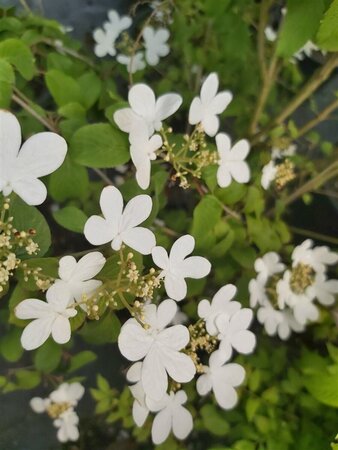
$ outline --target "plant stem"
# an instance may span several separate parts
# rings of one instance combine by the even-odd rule
[[[338,98],[335,99],[335,100],[328,105],[315,117],[307,123],[298,130],[297,139],[305,134],[310,130],[323,121],[326,120],[329,115],[338,108]]]
[[[334,237],[315,232],[313,231],[300,228],[292,226],[289,226],[289,228],[293,233],[315,239],[330,243],[334,245],[338,245],[338,239]]]
[[[268,21],[268,15],[270,4],[270,0],[263,0],[261,4],[260,11],[258,30],[257,45],[257,49],[258,57],[260,68],[262,80],[265,80],[267,75],[267,70],[265,56],[265,28]]]
[[[96,168],[92,168],[93,172],[95,172],[103,181],[109,185],[113,185],[113,183],[107,175],[101,170]]]
[[[56,127],[47,119],[43,117],[32,108],[23,100],[15,93],[13,93],[12,96],[12,100],[19,105],[24,109],[48,129],[53,132],[57,132],[58,131]]]

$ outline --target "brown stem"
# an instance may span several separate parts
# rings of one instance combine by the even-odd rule
[[[310,130],[323,121],[326,120],[329,115],[338,108],[338,98],[335,99],[335,100],[328,105],[315,117],[298,130],[297,137],[297,138],[302,136],[304,135]]]
[[[266,80],[265,79],[267,75],[267,70],[265,56],[265,28],[268,21],[268,16],[270,4],[270,0],[263,0],[261,4],[260,11],[258,30],[257,41],[257,49],[258,57],[260,68],[262,80]]]
[[[113,185],[113,183],[107,175],[101,170],[96,168],[92,168],[93,172],[95,172],[103,181],[109,185]]]
[[[319,240],[330,243],[334,245],[338,245],[338,239],[332,236],[329,236],[309,230],[304,229],[292,226],[289,226],[290,231],[291,231],[296,234]]]
[[[43,117],[38,113],[31,107],[22,99],[15,93],[13,93],[12,96],[12,100],[19,105],[24,109],[48,129],[53,132],[58,132],[57,128],[47,119]]]

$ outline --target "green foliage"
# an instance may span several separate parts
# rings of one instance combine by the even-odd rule
[[[32,79],[35,71],[34,61],[34,57],[29,47],[25,43],[18,39],[8,39],[0,42],[0,58],[2,58],[9,63],[13,65],[16,70],[27,80]]]
[[[67,206],[63,208],[54,212],[53,216],[56,222],[63,227],[71,231],[79,233],[83,233],[84,226],[87,218],[86,214],[78,208],[74,206]]]
[[[333,0],[329,8],[326,12],[322,21],[319,28],[317,36],[318,43],[322,49],[329,51],[338,51],[338,29],[337,25],[338,21],[338,0]]]

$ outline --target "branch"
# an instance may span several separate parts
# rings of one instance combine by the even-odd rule
[[[265,28],[268,21],[268,15],[270,4],[270,0],[263,0],[261,4],[260,11],[258,30],[257,43],[257,48],[258,58],[260,66],[262,81],[266,78],[267,74],[267,70],[265,58]]]
[[[327,119],[327,118],[332,112],[338,108],[338,98],[335,99],[335,100],[328,105],[315,117],[298,130],[297,138],[302,136],[308,132],[310,130],[323,121]]]
[[[338,245],[338,239],[334,237],[315,232],[313,231],[300,228],[292,226],[289,226],[289,228],[293,233],[311,238],[318,240],[319,240],[330,243],[334,245]]]

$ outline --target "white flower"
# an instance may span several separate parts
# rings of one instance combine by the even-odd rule
[[[176,438],[182,440],[186,438],[193,429],[193,422],[191,413],[184,407],[182,405],[186,403],[187,399],[186,393],[182,390],[175,393],[170,391],[170,395],[166,394],[159,402],[155,402],[150,399],[147,402],[150,410],[157,413],[154,419],[152,427],[152,439],[154,444],[158,445],[164,442],[169,435],[171,430]]]
[[[109,21],[104,24],[117,36],[118,36],[122,33],[121,32],[127,29],[131,26],[132,22],[132,21],[131,17],[127,16],[122,16],[120,17],[116,10],[110,10],[108,13],[108,17]]]
[[[193,377],[196,370],[193,362],[189,356],[180,352],[188,343],[190,338],[188,329],[182,325],[177,325],[166,328],[176,314],[177,308],[176,303],[172,300],[164,300],[157,308],[154,304],[144,305],[144,321],[147,327],[144,327],[134,319],[130,319],[122,326],[118,341],[119,348],[123,356],[132,361],[138,361],[144,358],[141,371],[141,381],[146,396],[155,400],[159,400],[165,395],[168,385],[167,373],[174,380],[180,383],[189,382]]]
[[[234,407],[238,400],[237,392],[234,388],[240,385],[244,381],[245,375],[245,370],[241,365],[234,363],[225,364],[228,360],[222,357],[218,350],[212,353],[209,359],[209,366],[203,366],[205,373],[198,378],[196,386],[198,393],[203,396],[208,394],[212,389],[217,403],[224,409],[230,409]]]
[[[71,299],[69,291],[61,286],[54,285],[48,289],[46,296],[47,302],[33,298],[27,299],[18,304],[15,309],[15,315],[20,319],[35,319],[27,325],[24,330],[21,337],[21,342],[24,349],[29,350],[35,349],[42,345],[51,334],[56,343],[63,344],[69,341],[71,336],[71,330],[69,318],[75,316],[77,312],[73,305],[69,305]]]
[[[277,172],[278,169],[273,160],[270,161],[270,162],[263,167],[262,172],[261,182],[261,186],[266,190],[270,187],[271,183],[275,180]]]
[[[58,428],[57,437],[60,442],[75,441],[79,439],[79,432],[77,426],[79,422],[79,419],[73,408],[77,405],[78,401],[84,396],[84,387],[79,383],[75,382],[73,383],[62,383],[56,390],[51,393],[49,397],[44,399],[37,397],[31,399],[30,404],[31,408],[37,413],[47,412],[50,416],[54,418],[53,425]]]
[[[219,85],[218,77],[216,73],[211,73],[206,79],[201,87],[200,96],[195,97],[190,105],[189,116],[189,123],[193,125],[200,123],[202,126],[206,134],[212,137],[215,136],[219,128],[219,119],[217,115],[222,114],[232,100],[232,94],[228,91],[224,91],[217,93]]]
[[[146,66],[146,64],[144,60],[144,56],[143,52],[139,51],[140,52],[137,52],[132,56],[121,54],[119,54],[116,58],[117,61],[121,64],[126,66],[128,73],[132,73],[133,74],[140,70],[143,70]]]
[[[277,147],[273,147],[271,157],[274,162],[277,159],[285,158],[286,157],[292,156],[295,154],[297,147],[295,144],[290,144],[287,148],[283,149],[281,149]]]
[[[145,51],[145,59],[149,65],[154,66],[159,63],[160,58],[168,55],[170,50],[168,45],[166,42],[168,41],[170,34],[168,30],[164,28],[160,28],[156,30],[152,27],[148,26],[144,28],[143,35]]]
[[[276,288],[278,295],[278,304],[280,309],[284,309],[285,305],[288,305],[292,310],[296,321],[302,325],[305,325],[309,321],[316,321],[319,316],[319,309],[313,304],[314,296],[314,292],[309,290],[308,288],[302,293],[297,293],[293,291],[290,284],[291,276],[291,272],[286,269],[282,279],[278,281]]]
[[[160,276],[164,278],[164,283],[166,291],[169,297],[177,301],[183,300],[187,293],[187,286],[185,278],[193,278],[197,279],[202,278],[208,275],[211,269],[211,265],[206,258],[198,256],[186,257],[194,250],[195,244],[194,238],[190,235],[184,235],[175,241],[171,249],[169,256],[167,252],[163,247],[157,246],[152,249],[152,257],[155,264],[162,269]]]
[[[280,256],[275,252],[268,252],[262,257],[255,260],[254,267],[258,274],[257,279],[265,283],[268,279],[271,276],[281,272],[285,269],[285,265],[280,262]]]
[[[265,36],[268,41],[273,42],[275,41],[277,37],[277,33],[276,32],[271,26],[267,26],[264,31]]]
[[[230,317],[241,309],[241,305],[238,301],[232,301],[232,300],[236,293],[237,289],[233,284],[228,284],[219,289],[212,299],[211,303],[205,299],[200,301],[198,305],[198,316],[204,320],[206,324],[206,330],[210,335],[214,336],[218,333],[218,329],[215,323],[215,318],[221,314],[225,314]]]
[[[180,95],[172,93],[162,95],[156,100],[155,95],[151,88],[144,84],[136,84],[129,90],[128,99],[131,108],[124,108],[119,110],[114,113],[114,119],[119,128],[123,131],[131,134],[136,126],[136,130],[140,123],[140,118],[144,119],[148,127],[148,137],[152,136],[155,130],[158,131],[162,128],[162,121],[177,111],[182,102],[182,98]]]
[[[0,191],[6,197],[13,191],[29,205],[40,205],[46,199],[47,191],[45,185],[38,179],[53,172],[60,167],[64,160],[67,152],[67,142],[60,136],[51,132],[42,132],[32,136],[24,143],[20,150],[21,140],[21,130],[19,122],[14,115],[7,111],[1,109],[0,114]]]
[[[265,289],[265,283],[258,279],[251,279],[249,283],[250,303],[250,307],[252,308],[256,307],[259,303],[259,305],[263,305],[268,299]]]
[[[242,354],[251,354],[256,344],[256,337],[252,332],[248,330],[253,318],[253,313],[251,309],[247,308],[243,308],[230,317],[226,314],[222,314],[216,317],[215,322],[219,332],[217,337],[220,341],[220,345],[219,350],[223,357],[228,360],[232,355],[232,351],[233,349]]]
[[[310,58],[311,57],[313,52],[320,51],[319,47],[309,40],[310,41],[307,41],[305,45],[293,55],[293,58],[297,59],[300,61],[304,60],[304,59],[306,56]]]
[[[157,159],[156,151],[160,149],[163,143],[161,136],[157,134],[153,135],[150,139],[148,136],[148,128],[146,123],[142,120],[140,126],[136,128],[134,133],[130,135],[130,141],[131,145],[130,149],[132,161],[136,168],[136,179],[139,185],[143,189],[147,189],[150,183],[151,161]]]
[[[107,186],[102,191],[100,198],[100,206],[102,211],[103,217],[95,215],[90,217],[87,221],[84,228],[84,233],[87,240],[94,245],[101,245],[111,241],[111,247],[115,250],[119,250],[123,243],[134,249],[142,254],[149,254],[156,243],[154,234],[146,228],[137,226],[148,218],[151,212],[152,206],[152,199],[147,195],[139,195],[131,199],[127,204],[123,211],[123,198],[119,190],[112,186]]]
[[[80,302],[84,295],[89,295],[94,292],[97,288],[101,286],[102,282],[98,280],[91,279],[98,274],[105,264],[106,260],[100,252],[91,252],[84,256],[77,262],[73,256],[66,256],[61,258],[59,262],[59,267],[58,274],[60,278],[55,281],[58,286],[62,286],[65,291],[69,291],[71,298],[79,302]],[[81,308],[85,306],[80,303]]]
[[[327,280],[326,276],[322,273],[318,273],[315,277],[314,284],[308,288],[309,295],[317,298],[317,299],[322,305],[329,306],[334,304],[335,300],[335,296],[338,292],[338,280],[332,279],[334,280]]]
[[[311,266],[316,272],[325,272],[327,265],[332,265],[338,263],[338,253],[333,252],[326,246],[320,246],[312,248],[313,246],[313,240],[307,239],[301,244],[295,248],[292,254],[293,267],[300,263]]]
[[[291,310],[287,309],[281,311],[275,310],[269,301],[266,301],[263,306],[260,307],[257,312],[257,318],[260,323],[263,324],[266,332],[270,337],[276,334],[281,338],[279,339],[285,340],[289,338],[291,331],[300,332],[304,331],[304,325],[299,324],[294,317]]]
[[[93,33],[93,37],[96,43],[94,48],[94,52],[97,57],[103,57],[107,55],[114,56],[116,55],[115,40],[116,42],[116,35],[113,30],[111,30],[109,26],[108,28],[105,24],[103,28],[99,28],[95,29]]]
[[[134,383],[133,385],[129,386],[129,388],[134,398],[132,413],[135,424],[139,427],[142,427],[146,420],[149,414],[149,410],[146,404],[146,396],[142,384],[141,380],[142,366],[142,362],[135,362],[129,369],[126,376],[128,381]]]
[[[188,316],[182,311],[178,309],[171,323],[173,325],[185,324],[188,320]]]
[[[243,139],[239,141],[231,148],[231,141],[229,136],[224,133],[219,133],[216,137],[216,144],[220,159],[217,174],[217,180],[220,187],[226,187],[230,185],[233,178],[239,183],[247,183],[250,178],[250,170],[248,164],[244,161],[250,150],[249,142],[247,140]]]

